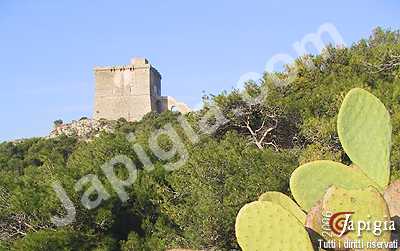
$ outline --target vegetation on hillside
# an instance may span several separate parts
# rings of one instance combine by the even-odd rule
[[[89,141],[63,136],[51,139],[37,138],[0,144],[0,250],[94,250],[98,251],[161,250],[180,247],[184,248],[226,250],[239,249],[234,232],[235,216],[243,205],[256,199],[266,191],[280,191],[291,196],[288,186],[289,176],[299,164],[319,159],[332,160],[350,164],[350,160],[341,147],[336,130],[336,116],[345,94],[354,87],[361,87],[371,92],[383,102],[391,114],[393,129],[393,143],[391,157],[392,179],[400,178],[400,32],[388,31],[379,28],[367,39],[363,39],[348,48],[336,48],[329,46],[323,55],[310,55],[297,59],[291,67],[297,69],[296,77],[292,83],[284,87],[274,87],[271,75],[267,74],[257,83],[247,83],[246,90],[250,96],[255,96],[268,87],[268,96],[259,103],[246,102],[241,91],[235,90],[205,97],[205,105],[202,110],[187,114],[184,118],[199,137],[188,137],[187,127],[182,127],[182,116],[178,113],[147,114],[140,122],[127,122],[120,119],[114,133],[105,133]],[[122,201],[101,167],[114,157],[120,155],[128,156],[138,169],[137,177],[134,183],[125,188],[130,200]],[[176,149],[178,153],[163,160],[154,155],[148,139],[156,132],[169,124],[184,144],[185,152],[180,152],[167,137],[160,137],[157,143],[166,152]],[[76,184],[81,178],[91,174],[98,178],[107,194],[98,207],[88,210],[80,200],[91,187],[90,182],[83,185],[82,189],[76,189]],[[65,227],[56,227],[51,221],[52,216],[65,215],[65,211],[52,186],[55,181],[60,183],[76,208],[76,220]],[[202,117],[216,105],[227,120],[211,134],[201,133]],[[184,165],[173,171],[166,170],[164,165],[171,159],[175,162],[185,157]],[[138,155],[136,146],[140,146],[154,166],[146,166]],[[117,177],[127,177],[126,169],[117,167]],[[284,77],[289,73],[281,72],[278,77]],[[96,199],[97,194],[89,194],[92,200]],[[310,59],[314,67],[309,67]]]

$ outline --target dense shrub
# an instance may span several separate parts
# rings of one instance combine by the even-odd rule
[[[291,173],[297,165],[297,160],[294,155],[287,151],[277,152],[267,149],[261,151],[254,147],[249,147],[247,140],[234,133],[227,133],[221,141],[216,141],[211,138],[206,138],[199,144],[190,149],[190,159],[187,164],[167,177],[170,186],[163,191],[165,197],[163,211],[179,226],[182,233],[181,239],[175,240],[175,245],[202,248],[216,247],[222,249],[237,248],[234,233],[234,224],[237,213],[243,204],[256,200],[264,191],[282,191],[288,193],[288,181]]]

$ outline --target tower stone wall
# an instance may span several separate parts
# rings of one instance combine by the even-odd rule
[[[141,58],[134,58],[129,65],[105,67],[96,67],[94,70],[96,86],[95,91],[94,119],[101,119],[116,120],[120,118],[124,118],[130,121],[140,120],[144,115],[152,111],[161,112],[174,107],[174,102],[181,105],[182,110],[177,107],[180,111],[184,113],[190,110],[185,104],[177,102],[172,97],[165,97],[161,96],[161,74],[149,63],[147,59]]]

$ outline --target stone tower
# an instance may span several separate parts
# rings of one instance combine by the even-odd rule
[[[101,119],[116,120],[120,118],[124,118],[130,121],[140,120],[144,115],[152,111],[161,112],[174,107],[183,113],[191,111],[185,104],[177,102],[172,97],[165,97],[161,96],[161,74],[149,63],[147,59],[141,58],[133,58],[130,65],[106,67],[98,67],[94,68],[96,86],[95,91],[95,96],[94,119]]]

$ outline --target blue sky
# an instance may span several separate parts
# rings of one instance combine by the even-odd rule
[[[134,0],[98,1],[67,0],[61,1],[22,0],[18,1],[0,0],[0,83],[2,90],[0,94],[0,141],[18,138],[46,135],[51,129],[54,120],[61,119],[68,121],[85,116],[91,117],[94,91],[93,66],[100,65],[127,64],[133,56],[145,56],[162,73],[162,92],[194,106],[199,103],[203,92],[216,93],[234,88],[242,74],[249,72],[263,72],[267,61],[276,53],[284,53],[294,57],[298,56],[292,45],[308,34],[316,32],[319,26],[327,22],[334,24],[348,45],[368,35],[375,26],[400,29],[400,2],[393,0],[382,1],[376,0],[352,1],[338,0],[329,2],[313,0],[309,1],[251,1],[220,0],[184,1],[138,1]]]

